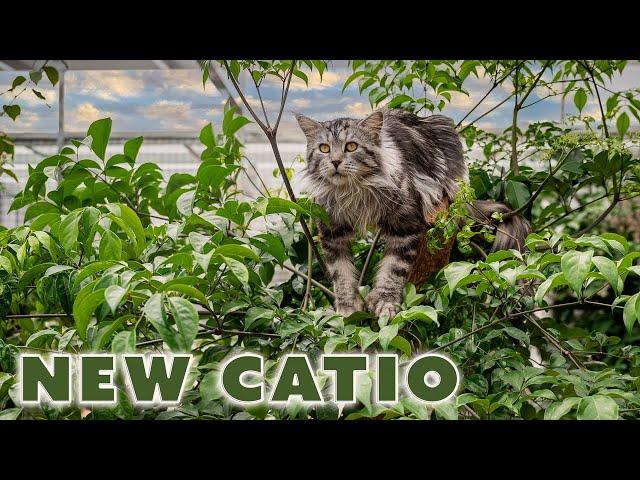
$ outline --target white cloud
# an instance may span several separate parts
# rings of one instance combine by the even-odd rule
[[[280,106],[280,101],[273,100],[267,99],[263,97],[263,102],[265,109],[268,113],[273,112],[278,113]],[[259,110],[258,115],[262,118],[262,110],[260,99],[251,95],[244,95],[250,105],[254,110]],[[238,97],[237,101],[239,105],[242,105],[242,100]]]
[[[68,72],[68,76],[67,81],[69,90],[73,89],[74,93],[79,93],[84,95],[93,96],[105,100],[115,100],[121,97],[129,98],[137,96],[144,90],[145,84],[140,71],[112,71],[106,70],[104,71]]]
[[[143,106],[137,110],[142,115],[157,122],[158,127],[153,130],[167,130],[194,131],[205,125],[209,120],[200,116],[202,112],[193,109],[191,103],[173,100],[161,100],[152,104]]]
[[[372,112],[372,109],[369,103],[359,102],[354,102],[346,105],[346,112],[353,116],[364,116]]]
[[[463,109],[470,108],[476,103],[470,96],[460,92],[451,92],[451,99],[448,105],[453,108]]]
[[[291,105],[298,108],[307,108],[311,105],[311,101],[310,99],[302,98],[295,98],[290,101]]]
[[[173,100],[160,100],[156,102],[139,108],[145,116],[152,118],[160,118],[158,119],[167,118],[187,118],[191,107],[191,103]]]
[[[74,131],[86,131],[90,123],[101,118],[109,117],[113,117],[113,112],[102,110],[98,108],[90,102],[85,102],[80,104],[69,112],[67,112],[65,126],[67,130]]]
[[[292,90],[322,90],[327,88],[336,86],[341,84],[343,77],[342,71],[325,71],[321,79],[319,72],[315,70],[310,72],[308,71],[303,72],[308,76],[308,85],[301,79],[294,76],[291,81],[290,88]],[[268,81],[273,84],[280,85],[280,81],[276,78],[268,77]]]

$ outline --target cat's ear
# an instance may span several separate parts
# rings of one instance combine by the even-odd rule
[[[367,132],[377,141],[379,137],[382,128],[383,122],[383,113],[380,111],[375,111],[367,117],[359,122],[358,126]]]
[[[313,138],[323,128],[320,123],[312,119],[301,114],[295,114],[296,119],[300,127],[304,133],[308,138]]]

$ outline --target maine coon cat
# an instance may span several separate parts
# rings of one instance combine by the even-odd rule
[[[332,225],[317,222],[328,271],[333,283],[337,312],[346,315],[366,309],[378,316],[396,314],[401,302],[405,281],[415,258],[421,237],[429,227],[428,221],[444,202],[452,201],[458,189],[457,180],[468,181],[468,172],[463,156],[462,145],[451,119],[441,115],[422,117],[397,109],[382,109],[374,112],[364,119],[342,118],[330,121],[318,122],[302,115],[296,115],[299,125],[307,138],[307,164],[305,175],[310,197],[327,210]],[[357,231],[365,231],[367,227],[380,228],[385,240],[384,255],[378,266],[373,287],[364,302],[358,292],[358,283],[351,253],[351,243]],[[530,227],[521,217],[513,217],[498,226],[493,249],[522,248]],[[477,201],[469,207],[469,215],[484,222],[491,221],[491,213],[511,211],[505,204],[488,201]]]

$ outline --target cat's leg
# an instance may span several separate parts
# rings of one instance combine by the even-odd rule
[[[414,262],[421,237],[425,230],[420,226],[415,228],[400,232],[396,231],[387,232],[385,236],[386,243],[383,257],[379,264],[375,279],[373,288],[365,300],[367,310],[379,317],[385,315],[391,318],[395,316],[399,309],[402,302],[404,286],[409,272]]]
[[[348,225],[335,225],[329,228],[320,221],[318,224],[322,247],[324,252],[326,265],[333,284],[335,296],[335,304],[337,313],[347,316],[355,312],[364,310],[364,303],[358,291],[358,283],[351,253],[351,244],[354,237],[354,229]]]

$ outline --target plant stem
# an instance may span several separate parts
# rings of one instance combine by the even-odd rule
[[[314,279],[311,279],[312,284],[318,288],[331,298],[335,298],[335,294],[329,289]],[[309,277],[307,275],[293,267],[283,264],[282,267],[298,275],[304,279],[306,279]]]
[[[280,153],[276,137],[277,130],[284,107],[289,89],[292,72],[295,66],[295,60],[292,63],[288,80],[285,86],[283,82],[283,92],[278,119],[273,130],[262,122],[251,107],[243,93],[236,79],[231,73],[228,62],[224,60],[223,64],[234,87],[238,93],[243,103],[253,118],[260,127],[267,138],[272,148],[281,176],[290,199],[297,204],[297,200],[290,183]],[[326,266],[319,252],[306,222],[304,218],[300,218],[300,223],[307,241],[311,244],[319,265],[325,276],[328,276]]]
[[[381,229],[378,229],[372,241],[371,246],[364,263],[359,279],[358,286],[362,286],[371,261],[378,241],[381,235]]]

